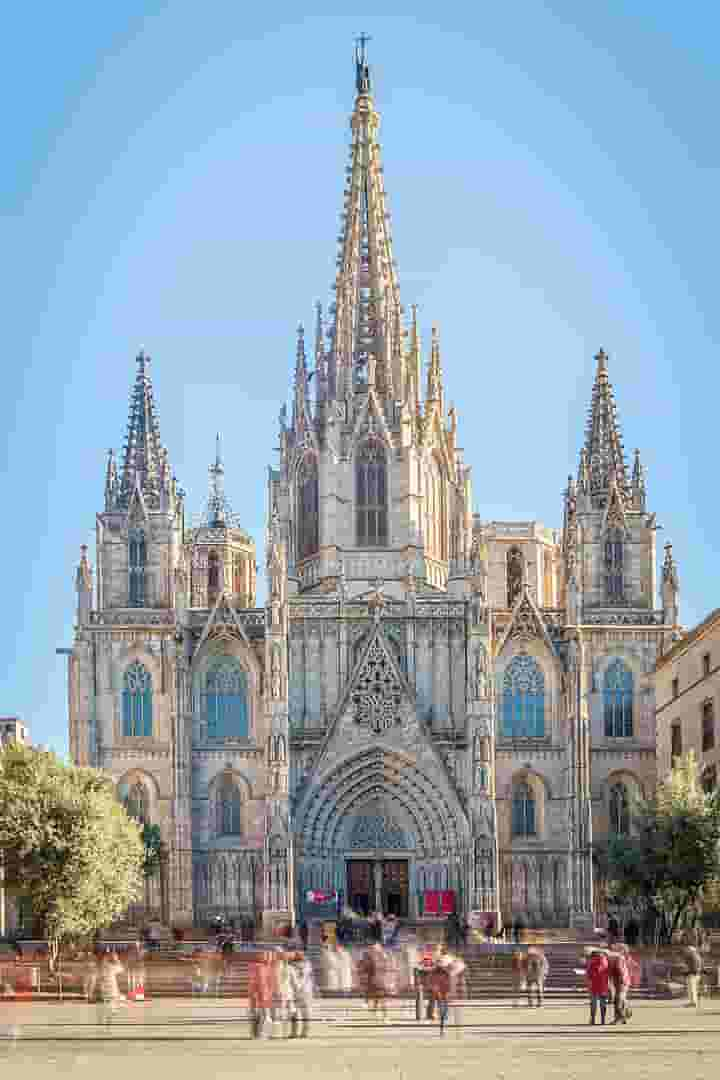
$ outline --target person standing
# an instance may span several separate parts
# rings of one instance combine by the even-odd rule
[[[307,923],[304,919],[300,925],[299,930],[299,934],[302,945],[303,950],[307,950],[309,937],[309,928]]]
[[[616,944],[608,954],[610,990],[614,1008],[613,1024],[623,1023],[627,1024],[631,1011],[628,1004],[628,995],[630,979],[624,944]]]
[[[98,1014],[98,1022],[109,1025],[115,1013],[120,1002],[123,998],[120,992],[118,982],[118,976],[122,973],[123,969],[116,952],[105,952],[100,963],[99,974],[100,992]]]
[[[300,1037],[305,1039],[309,1035],[314,987],[311,963],[302,952],[291,953],[288,959],[289,980],[291,996],[290,1011],[290,1017],[291,1025],[290,1038]]]
[[[523,950],[516,948],[513,952],[511,959],[511,963],[513,994],[513,1006],[518,1007],[521,994],[526,990],[527,984],[527,957]]]
[[[586,978],[590,996],[590,1024],[595,1026],[598,1004],[600,1008],[601,1024],[605,1026],[609,989],[608,958],[604,950],[595,949],[590,951],[586,966]]]
[[[273,956],[268,952],[261,952],[250,966],[249,989],[249,997],[252,1037],[257,1039],[267,1037],[267,1028],[273,1004],[273,991],[274,981],[271,961]]]
[[[532,946],[528,949],[527,958],[527,983],[528,1003],[531,1008],[533,1004],[533,990],[537,998],[537,1007],[542,1006],[544,998],[544,987],[549,968],[547,959],[542,949],[536,946]]]
[[[383,1020],[387,1020],[388,965],[386,956],[381,944],[377,942],[369,947],[365,957],[361,963],[361,974],[365,977],[366,989],[366,996],[368,1007],[376,1016],[381,1013]]]
[[[699,1008],[700,1003],[699,992],[703,966],[701,953],[696,944],[691,939],[685,948],[684,955],[687,973],[686,978],[687,984],[688,998],[687,1007]]]

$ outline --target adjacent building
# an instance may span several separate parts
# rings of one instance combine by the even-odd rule
[[[717,787],[720,764],[720,734],[716,729],[720,697],[720,609],[716,609],[694,628],[678,640],[658,661],[655,672],[655,697],[656,703],[658,776],[663,779],[670,772],[674,759],[692,751],[700,766],[704,787],[710,792]]]
[[[255,606],[255,546],[230,507],[218,445],[203,519],[192,529],[161,435],[147,355],[138,355],[125,450],[108,458],[103,506],[97,516],[96,569],[83,548],[77,574],[77,631],[70,657],[70,743],[74,760],[104,768],[133,816],[160,824],[166,852],[163,917],[175,923],[203,922],[215,914],[273,920],[303,916],[311,893],[338,893],[360,911],[382,908],[413,920],[428,917],[442,904],[563,925],[593,921],[593,849],[612,832],[628,829],[630,801],[655,784],[655,703],[652,671],[677,629],[677,567],[666,549],[662,603],[658,602],[656,527],[639,452],[626,461],[606,353],[597,352],[587,425],[575,474],[567,478],[559,529],[533,521],[487,521],[475,514],[471,471],[461,449],[459,409],[447,406],[446,365],[437,328],[432,329],[427,363],[416,309],[401,304],[369,69],[362,45],[356,59],[356,85],[333,301],[326,313],[317,307],[313,344],[298,330],[290,408],[280,410],[279,459],[267,472],[267,604]]]

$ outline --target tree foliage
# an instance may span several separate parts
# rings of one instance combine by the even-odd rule
[[[701,900],[704,887],[720,874],[720,795],[716,792],[705,794],[699,781],[698,767],[693,755],[689,754],[678,762],[667,780],[659,784],[653,796],[633,806],[631,836],[613,836],[606,851],[599,854],[599,864],[608,879],[608,892],[615,900],[638,904],[657,922],[665,922],[669,936],[676,929],[684,915]]]
[[[3,853],[7,888],[30,897],[34,916],[41,922],[54,950],[65,937],[90,934],[114,922],[141,893],[145,852],[139,828],[116,800],[111,783],[98,771],[63,764],[54,754],[13,743],[0,751],[0,849]]]

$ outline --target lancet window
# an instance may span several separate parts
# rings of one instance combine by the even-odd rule
[[[122,706],[123,736],[128,737],[151,737],[153,732],[152,713],[152,677],[145,667],[140,663],[136,661],[129,666],[124,673],[122,697]]]
[[[236,784],[229,778],[223,780],[218,789],[216,800],[216,831],[218,836],[239,836],[241,832],[241,796]]]
[[[385,448],[378,440],[369,440],[358,451],[356,462],[356,521],[357,543],[359,547],[385,546],[388,542],[387,486],[387,469]]]
[[[632,737],[633,731],[633,696],[634,682],[632,673],[622,660],[616,659],[610,663],[605,673],[603,682],[604,726],[605,736],[609,738]]]
[[[522,654],[515,657],[508,666],[504,674],[503,685],[502,734],[504,738],[542,738],[545,733],[545,689],[543,672],[535,660],[527,654]]]
[[[146,561],[146,544],[144,532],[140,529],[131,529],[128,540],[128,571],[129,607],[142,607],[145,603]]]
[[[206,682],[206,712],[207,734],[208,738],[246,738],[248,734],[248,712],[247,677],[245,672],[237,661],[228,657],[218,661],[208,672]]]
[[[308,454],[300,463],[297,474],[296,491],[297,553],[298,560],[302,560],[316,553],[319,547],[319,487],[317,462],[315,456]]]
[[[443,472],[437,461],[433,460],[427,470],[426,481],[425,513],[426,517],[425,536],[428,555],[432,558],[443,560],[447,560],[446,517],[446,487]]]
[[[621,603],[624,598],[624,537],[623,530],[619,527],[610,527],[607,532],[605,540],[605,550],[604,555],[606,582],[606,595],[609,603]]]
[[[620,782],[613,785],[610,791],[610,832],[615,835],[626,836],[630,834],[630,799],[626,785]]]
[[[506,557],[507,585],[507,607],[512,608],[520,594],[522,587],[523,570],[522,563],[523,557],[521,551],[517,548],[511,548],[508,552]]]
[[[138,781],[130,787],[124,800],[124,805],[128,815],[142,825],[149,823],[149,818],[147,800],[147,795],[143,784]]]
[[[217,599],[220,591],[221,575],[221,565],[218,553],[214,551],[210,551],[208,557],[208,606],[213,606]]]
[[[536,808],[534,794],[528,783],[523,782],[516,785],[513,791],[512,808],[512,835],[516,837],[531,837],[536,835]]]

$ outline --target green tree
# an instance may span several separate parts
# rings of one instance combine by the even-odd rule
[[[613,836],[606,851],[598,853],[598,867],[608,878],[608,893],[620,902],[628,901],[644,908],[651,922],[666,926],[666,937],[671,938],[683,918],[702,898],[703,887],[718,877],[720,870],[720,795],[716,792],[705,794],[700,783],[697,762],[690,753],[678,762],[667,780],[659,784],[653,796],[633,806],[631,836]]]
[[[55,964],[62,941],[71,937],[89,935],[110,924],[141,894],[145,854],[140,830],[117,801],[110,781],[98,771],[63,764],[54,754],[13,743],[0,751],[0,849],[4,856],[7,889],[29,897],[34,915],[41,922],[49,942],[51,964]]]

